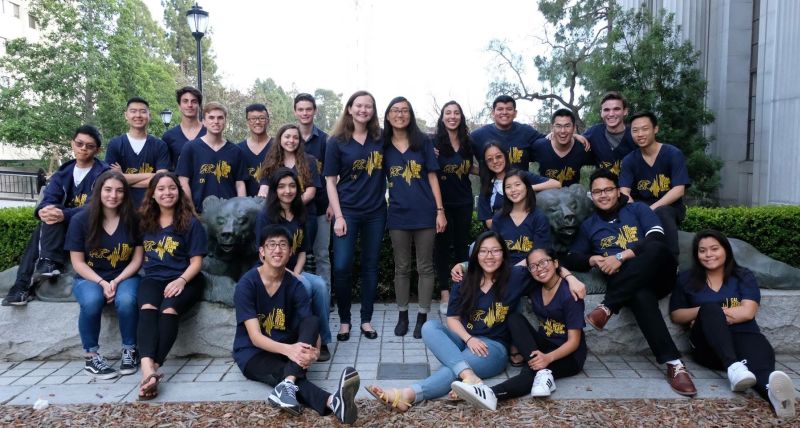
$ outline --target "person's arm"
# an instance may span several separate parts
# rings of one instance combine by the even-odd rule
[[[285,356],[303,368],[307,368],[312,362],[310,356],[313,355],[312,346],[308,344],[299,343],[291,344],[286,344],[273,340],[265,335],[261,332],[257,317],[243,321],[251,342],[257,347],[268,352],[284,355]]]
[[[472,353],[480,357],[488,356],[488,346],[480,338],[472,336],[464,327],[458,316],[448,316],[446,321],[448,329],[458,336],[466,345]]]
[[[685,192],[685,185],[679,185],[672,188],[658,200],[649,206],[653,210],[654,210],[662,206],[667,206],[677,201],[684,196]]]
[[[306,259],[306,251],[302,251],[298,253],[297,261],[295,266],[292,272],[293,272],[296,277],[300,277],[302,273]]]
[[[244,181],[237,180],[235,183],[236,192],[238,197],[245,197],[247,196],[246,191],[246,185]]]
[[[113,299],[115,293],[113,285],[105,280],[90,267],[85,261],[85,254],[81,251],[70,251],[70,260],[76,273],[82,278],[97,284],[103,289],[103,294],[107,301]]]
[[[261,184],[259,187],[258,193],[257,196],[259,197],[266,198],[268,194],[269,188],[269,186],[265,184]]]
[[[675,309],[670,313],[670,317],[673,323],[680,324],[688,324],[694,321],[697,317],[699,310],[699,305],[698,307]]]
[[[546,369],[549,365],[558,360],[570,355],[576,351],[580,345],[582,330],[578,329],[569,329],[567,332],[568,337],[566,342],[551,352],[547,353],[537,350],[533,351],[530,356],[533,358],[528,363],[531,369],[536,370]]]
[[[568,284],[570,292],[576,302],[580,299],[583,299],[586,295],[586,288],[585,284],[581,281],[572,273],[565,267],[561,266],[560,271],[561,278],[566,280]]]
[[[313,186],[307,186],[301,196],[301,199],[304,205],[305,205],[312,201],[314,198],[316,194],[316,188]]]
[[[436,208],[436,232],[441,233],[445,231],[447,223],[442,200],[440,186],[436,172],[428,172],[428,180],[434,197]]]
[[[587,138],[580,134],[573,134],[574,139],[578,141],[583,147],[585,152],[589,152],[591,150],[591,146],[589,141]]]
[[[538,192],[543,190],[552,189],[557,189],[562,187],[560,182],[557,180],[549,178],[544,182],[539,184],[535,184],[531,186],[534,192]]]
[[[114,288],[120,283],[136,274],[139,270],[142,264],[143,260],[143,255],[144,253],[143,248],[140,244],[139,246],[135,247],[132,257],[129,263],[123,271],[115,278],[111,281]]]
[[[180,176],[179,177],[179,181],[183,189],[189,200],[192,200],[192,195],[190,183],[190,179],[188,177]]]
[[[173,297],[181,294],[184,289],[191,280],[201,271],[203,256],[197,255],[190,258],[189,266],[187,268],[179,277],[167,284],[164,291],[164,297]]]
[[[760,305],[755,301],[747,299],[743,299],[740,306],[728,308],[723,308],[723,312],[725,313],[727,321],[729,325],[737,324],[749,321],[754,319]]]
[[[338,192],[336,187],[337,183],[337,177],[333,176],[326,176],[326,188],[328,196],[330,209],[332,210],[335,218],[333,229],[335,234],[340,237],[346,235],[347,231],[347,226],[341,210],[338,196]]]

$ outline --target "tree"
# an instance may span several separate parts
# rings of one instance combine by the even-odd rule
[[[163,16],[166,29],[166,41],[170,57],[179,70],[185,84],[197,86],[196,42],[187,23],[186,12],[191,9],[195,0],[160,0],[164,10]],[[220,86],[217,74],[218,70],[211,46],[210,28],[201,41],[201,50],[204,90],[213,86]]]
[[[343,110],[342,93],[336,93],[332,90],[319,88],[315,90],[314,95],[317,106],[317,111],[315,119],[315,125],[326,132],[330,132],[341,114]]]
[[[273,133],[282,125],[296,122],[293,112],[293,95],[286,91],[271,78],[265,80],[257,79],[254,83],[250,91],[250,95],[254,102],[262,103],[266,105],[270,113],[271,133]]]

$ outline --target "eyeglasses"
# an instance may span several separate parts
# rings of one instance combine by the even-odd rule
[[[247,122],[253,123],[262,122],[266,122],[270,119],[267,117],[253,117],[249,118],[246,118]]]
[[[613,191],[617,189],[617,187],[607,187],[609,188],[599,189],[595,189],[591,190],[591,192],[592,196],[611,195]]]
[[[278,242],[272,241],[268,241],[265,245],[265,247],[269,250],[274,250],[278,248],[281,250],[285,250],[289,248],[289,244],[287,242],[283,241]]]
[[[149,114],[149,110],[147,109],[128,109],[127,112],[132,115],[139,114],[143,115],[147,115]]]
[[[547,258],[549,259],[543,259],[538,262],[534,263],[530,263],[528,266],[529,272],[533,272],[537,270],[541,270],[546,268],[550,265],[553,260],[554,259]]]
[[[554,125],[551,127],[555,130],[560,131],[565,130],[569,130],[573,128],[573,125],[569,124],[570,125]]]
[[[93,143],[85,143],[81,141],[77,140],[73,140],[73,144],[78,148],[84,148],[87,150],[91,151],[96,149],[97,145]]]
[[[411,112],[410,111],[409,109],[396,109],[392,108],[391,110],[390,108],[390,113],[397,115],[407,115]]]
[[[490,249],[482,248],[478,250],[478,255],[481,257],[485,257],[489,255],[495,257],[499,256],[503,253],[501,248],[496,248]]]

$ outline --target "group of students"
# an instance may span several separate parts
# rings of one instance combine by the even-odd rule
[[[790,378],[774,369],[774,353],[754,321],[760,295],[752,274],[736,265],[726,237],[714,231],[696,235],[692,270],[676,279],[677,229],[685,209],[681,198],[690,182],[683,157],[678,148],[657,142],[658,120],[651,112],[636,113],[626,125],[627,103],[619,93],[611,92],[601,99],[602,123],[576,135],[575,116],[570,110],[557,110],[552,117],[553,131],[548,137],[515,120],[515,101],[506,95],[496,98],[492,109],[493,123],[469,132],[460,105],[453,100],[443,106],[434,136],[422,133],[409,100],[399,96],[388,103],[381,129],[373,95],[361,90],[350,96],[330,136],[312,124],[317,105],[310,94],[298,94],[293,105],[299,125],[284,125],[269,139],[269,114],[265,105],[253,104],[245,110],[250,136],[236,146],[223,138],[228,109],[216,102],[202,103],[202,94],[189,86],[176,91],[183,121],[159,139],[146,133],[150,106],[141,98],[131,98],[124,113],[131,129],[110,142],[105,162],[95,158],[102,141],[93,126],[78,128],[72,142],[75,159],[63,165],[51,178],[36,212],[39,222],[21,260],[17,280],[2,304],[23,305],[32,297],[35,282],[59,275],[67,250],[76,272],[74,293],[81,307],[79,328],[86,353],[86,371],[100,378],[135,373],[141,356],[140,399],[154,398],[161,376],[158,372],[177,336],[178,317],[202,296],[203,280],[200,274],[207,239],[199,219],[205,197],[266,196],[266,205],[258,217],[256,233],[260,264],[242,276],[234,293],[237,318],[234,359],[246,377],[275,386],[268,401],[295,414],[306,404],[323,414],[334,412],[341,422],[353,423],[358,413],[353,401],[360,379],[353,367],[343,370],[336,393],[328,394],[304,379],[309,365],[330,358],[329,283],[333,285],[340,322],[337,341],[349,341],[352,325],[351,306],[356,245],[360,251],[361,335],[370,340],[379,336],[371,324],[381,241],[387,228],[393,249],[398,316],[394,334],[407,335],[412,253],[418,274],[419,309],[412,336],[422,339],[444,366],[438,372],[409,388],[387,391],[374,384],[366,390],[394,409],[406,410],[416,403],[448,394],[491,410],[499,400],[523,395],[546,396],[555,390],[554,379],[579,373],[586,357],[585,321],[598,330],[625,306],[630,309],[659,363],[666,364],[668,384],[681,395],[697,394],[658,309],[658,300],[670,293],[673,321],[692,325],[692,343],[702,365],[727,368],[732,390],[754,387],[783,416],[794,414],[794,389]],[[578,183],[582,165],[597,166],[589,181],[595,213],[582,224],[568,254],[552,253],[548,220],[536,207],[536,192]],[[118,308],[123,345],[120,371],[113,370],[97,351],[101,308],[112,300]],[[585,288],[566,268],[577,270],[600,269],[609,285],[602,304],[583,317]],[[469,252],[473,197],[470,174],[480,176],[477,212],[487,231],[478,236]],[[489,389],[480,379],[502,373],[508,362],[523,367],[519,375]],[[448,322],[428,321],[436,275],[442,290],[442,310]],[[529,299],[540,325],[535,330],[521,314],[521,300]],[[315,259],[318,276],[303,271],[309,255]],[[539,162],[539,175],[528,171],[532,161]]]

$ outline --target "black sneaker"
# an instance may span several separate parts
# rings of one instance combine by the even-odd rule
[[[122,350],[120,367],[119,370],[120,375],[128,375],[136,373],[138,370],[139,362],[139,358],[137,350],[133,349],[123,348]]]
[[[357,420],[358,416],[357,407],[354,400],[360,384],[360,378],[358,373],[353,367],[347,367],[342,372],[339,381],[337,390],[333,395],[331,401],[331,408],[335,416],[341,423],[348,424],[352,424]]]
[[[3,299],[2,306],[25,306],[30,301],[34,299],[34,295],[26,288],[15,284],[9,291],[6,297]]]
[[[49,259],[41,258],[37,263],[35,271],[33,275],[33,280],[34,282],[38,281],[42,279],[53,279],[58,277],[61,273],[59,264]]]
[[[92,357],[87,357],[85,360],[84,372],[98,379],[113,379],[119,376],[119,373],[108,365],[107,361],[101,354],[97,354]]]
[[[320,352],[319,356],[317,360],[319,362],[324,362],[330,360],[331,356],[331,354],[329,350],[327,345],[321,345]]]
[[[269,395],[268,400],[272,405],[286,411],[295,416],[300,415],[302,411],[302,407],[295,396],[298,388],[292,381],[285,380],[274,387],[273,391]]]

